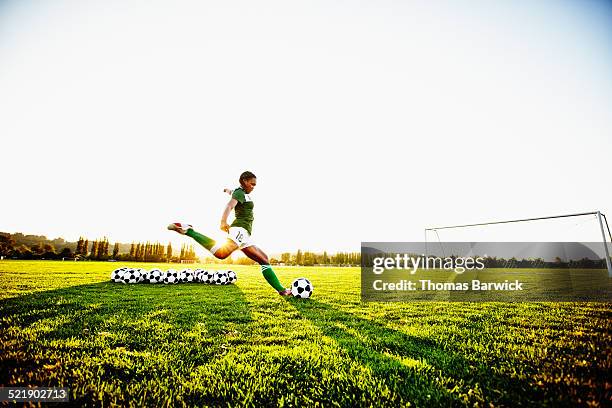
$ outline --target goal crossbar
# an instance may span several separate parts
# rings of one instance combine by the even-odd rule
[[[597,212],[587,212],[583,213],[568,214],[553,216],[530,218],[511,220],[499,221],[470,224],[447,226],[426,228],[425,230],[428,231],[456,228],[479,226],[510,223],[530,221],[549,219],[562,218],[577,216],[596,215],[599,213]]]
[[[446,226],[425,228],[425,243],[427,248],[427,231],[436,231],[446,229],[472,227],[490,225],[522,222],[531,221],[562,218],[581,216],[596,215],[599,222],[602,235],[608,272],[608,276],[612,278],[612,264],[607,244],[607,240],[603,224],[605,223],[610,241],[612,244],[612,233],[610,232],[610,228],[605,215],[599,211],[588,212],[550,216],[530,218],[488,222],[480,223]]]

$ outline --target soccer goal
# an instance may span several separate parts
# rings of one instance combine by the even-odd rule
[[[608,272],[608,276],[612,278],[612,262],[610,257],[612,240],[612,235],[605,215],[599,211],[508,220],[425,228],[425,243],[426,253],[435,250],[439,244],[441,249],[443,242],[575,242],[594,243],[593,248],[600,258],[605,258],[605,262]]]

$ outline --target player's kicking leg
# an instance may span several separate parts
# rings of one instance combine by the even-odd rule
[[[260,264],[262,273],[267,282],[282,296],[291,296],[291,289],[284,288],[276,276],[269,262],[267,255],[260,249],[253,245],[243,248],[242,249],[243,253],[253,260]]]
[[[183,235],[189,236],[211,252],[216,257],[223,260],[240,247],[236,241],[248,246],[242,248],[242,250],[247,256],[260,264],[263,276],[270,285],[282,296],[291,296],[291,289],[287,289],[282,286],[271,267],[267,256],[264,252],[255,246],[249,243],[245,243],[250,238],[247,231],[234,229],[230,229],[230,237],[234,231],[239,233],[242,238],[228,238],[225,244],[219,245],[212,239],[195,231],[190,224],[172,223],[167,228]],[[245,242],[239,240],[246,239]]]
[[[225,259],[238,248],[238,245],[232,240],[228,238],[224,245],[217,245],[216,241],[206,236],[195,231],[190,224],[178,223],[173,223],[168,225],[167,229],[171,230],[183,235],[186,235],[192,238],[201,245],[210,251],[217,259]]]

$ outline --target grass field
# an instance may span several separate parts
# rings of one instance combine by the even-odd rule
[[[199,284],[161,285],[124,285],[109,283],[110,271],[120,265],[100,262],[0,261],[0,385],[70,386],[72,402],[81,405],[180,406],[184,405],[305,406],[515,406],[520,405],[581,406],[609,406],[612,402],[612,382],[609,376],[612,360],[612,305],[603,303],[359,303],[360,277],[358,268],[275,268],[284,284],[301,275],[310,278],[316,288],[312,300],[282,299],[271,290],[255,266],[234,266],[239,278],[236,285],[212,286]]]

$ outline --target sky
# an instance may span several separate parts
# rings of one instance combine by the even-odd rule
[[[109,237],[111,242],[152,241],[183,243],[190,240],[164,229],[169,222],[190,222],[199,231],[222,239],[219,222],[227,197],[221,190],[236,186],[240,173],[248,169],[257,175],[253,240],[269,254],[289,250],[358,251],[361,241],[421,241],[425,227],[601,210],[612,218],[612,191],[609,187],[612,146],[612,6],[606,1],[306,1],[6,1],[0,2],[0,160],[4,171],[0,187],[0,231],[32,233],[67,239]],[[587,232],[564,235],[567,240],[597,240],[597,225],[592,219]],[[486,238],[525,240],[536,236],[520,229]],[[535,228],[556,237],[553,226]],[[485,240],[477,230],[468,239]]]

